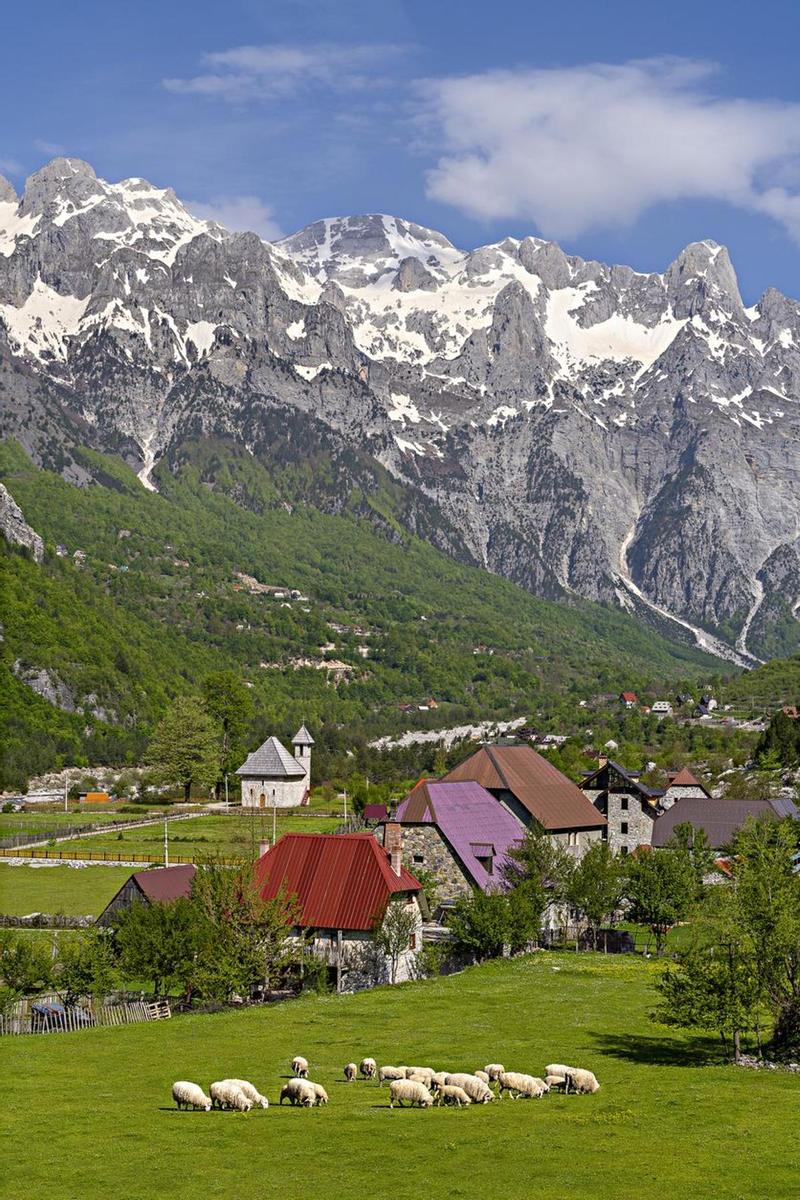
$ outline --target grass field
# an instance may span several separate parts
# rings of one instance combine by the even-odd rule
[[[0,915],[24,915],[36,912],[71,915],[97,915],[131,874],[131,867],[102,866],[79,868],[66,866],[42,867],[16,866],[0,863]]]
[[[41,811],[37,812],[25,811],[6,813],[0,813],[0,838],[22,833],[37,833],[43,831],[57,831],[65,826],[101,825],[136,820],[136,814],[94,808],[66,812],[60,811]],[[157,815],[142,805],[142,817]]]
[[[147,1200],[258,1196],[346,1198],[486,1197],[519,1200],[542,1194],[565,1200],[662,1200],[753,1200],[796,1196],[799,1151],[793,1132],[798,1106],[798,1076],[739,1069],[719,1063],[719,1042],[667,1032],[647,1021],[657,964],[608,957],[542,954],[468,970],[461,975],[348,996],[311,997],[269,1008],[37,1038],[4,1038],[0,1044],[6,1135],[5,1194],[63,1200],[103,1200],[114,1193]],[[341,1065],[368,1052],[381,1060],[469,1070],[493,1060],[538,1074],[549,1060],[572,1062],[594,1069],[603,1086],[595,1096],[497,1102],[464,1110],[389,1110],[387,1090],[368,1083],[344,1084]],[[172,1105],[169,1085],[178,1077],[208,1084],[224,1076],[249,1077],[272,1101],[268,1112],[179,1114]],[[295,1052],[309,1057],[312,1077],[328,1087],[330,1106],[309,1111],[277,1106],[278,1091]],[[46,1094],[47,1136],[31,1137],[31,1119]]]
[[[169,843],[172,853],[177,856],[219,854],[224,856],[257,855],[260,841],[272,839],[273,826],[271,813],[254,810],[226,814],[203,815],[169,823]],[[58,844],[57,849],[66,852],[79,849],[139,854],[150,853],[160,856],[163,851],[164,836],[163,821],[151,825],[125,830],[104,832]],[[287,832],[332,832],[340,823],[339,819],[314,814],[308,816],[278,812],[276,825],[278,837]]]

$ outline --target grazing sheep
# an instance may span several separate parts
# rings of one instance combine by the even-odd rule
[[[238,1087],[253,1104],[258,1106],[263,1109],[269,1108],[269,1100],[263,1095],[247,1080],[235,1079],[229,1079],[222,1082]]]
[[[446,1085],[448,1072],[441,1071],[439,1072],[434,1072],[431,1078],[431,1086],[441,1087]]]
[[[172,1086],[172,1096],[179,1110],[183,1107],[210,1111],[212,1107],[212,1101],[197,1084],[189,1081],[175,1081]]]
[[[578,1094],[589,1094],[594,1093],[599,1090],[600,1085],[595,1076],[591,1071],[580,1069],[574,1069],[568,1078],[568,1090],[573,1091]]]
[[[474,1075],[488,1085],[491,1083],[491,1079],[488,1073],[484,1070],[477,1070],[473,1072]]]
[[[435,1101],[438,1106],[444,1105],[454,1105],[458,1107],[467,1106],[472,1103],[470,1097],[464,1089],[458,1086],[442,1084],[435,1084],[434,1089]]]
[[[387,1080],[401,1080],[406,1078],[406,1072],[408,1068],[404,1066],[382,1066],[379,1072],[379,1086],[382,1086],[383,1082]]]
[[[505,1072],[505,1068],[502,1064],[496,1063],[490,1063],[483,1069],[491,1081],[496,1081],[500,1075]]]
[[[362,1076],[367,1079],[373,1079],[377,1071],[377,1065],[375,1059],[370,1057],[364,1057],[359,1065],[359,1071]]]
[[[545,1082],[550,1090],[565,1090],[568,1082],[568,1077],[557,1075],[546,1075]]]
[[[298,1105],[309,1108],[315,1104],[317,1097],[314,1089],[305,1079],[295,1078],[289,1080],[282,1088],[280,1094],[279,1105],[282,1105],[284,1098],[288,1098],[293,1106]]]
[[[503,1092],[507,1090],[514,1099],[520,1096],[540,1098],[550,1089],[543,1079],[518,1072],[505,1072],[498,1078],[499,1088],[498,1095],[502,1098]]]
[[[303,1078],[308,1077],[308,1062],[304,1057],[297,1055],[292,1061],[292,1070],[295,1076]]]
[[[562,1064],[551,1064],[545,1067],[545,1076],[552,1075],[568,1078],[576,1069],[576,1068]]]
[[[392,1081],[390,1085],[390,1108],[394,1107],[395,1101],[402,1107],[406,1102],[412,1107],[416,1104],[422,1107],[431,1107],[433,1103],[433,1098],[430,1092],[424,1084],[408,1079],[398,1079]]]
[[[318,1105],[328,1104],[328,1094],[322,1085],[308,1080],[305,1083],[313,1092],[315,1098],[314,1103]]]
[[[210,1089],[210,1094],[213,1106],[217,1106],[222,1109],[230,1108],[243,1112],[248,1112],[252,1107],[252,1102],[239,1087],[226,1080],[212,1083]]]
[[[445,1082],[446,1086],[457,1086],[463,1089],[474,1103],[488,1103],[494,1099],[494,1095],[489,1087],[475,1075],[468,1073],[448,1073]]]
[[[349,1063],[344,1066],[344,1075],[347,1082],[351,1082],[355,1080],[357,1076],[358,1069],[356,1064],[352,1062]]]

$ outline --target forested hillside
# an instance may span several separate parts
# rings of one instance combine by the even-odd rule
[[[24,553],[3,546],[2,714],[7,731],[3,762],[4,783],[21,783],[30,772],[66,762],[135,760],[171,696],[194,689],[208,672],[231,666],[251,685],[258,719],[255,731],[288,732],[300,721],[343,727],[355,738],[393,732],[413,721],[397,707],[435,697],[440,708],[416,719],[444,724],[472,717],[524,716],[557,692],[643,687],[647,681],[690,680],[719,672],[720,662],[654,635],[621,612],[582,601],[569,605],[542,601],[504,580],[450,558],[406,530],[390,479],[368,494],[353,485],[334,516],[314,508],[312,490],[326,485],[325,460],[302,472],[295,463],[266,465],[222,442],[187,443],[157,474],[159,494],[147,492],[131,470],[112,457],[81,450],[74,455],[94,482],[77,488],[55,473],[38,470],[13,441],[0,447],[0,477],[46,545],[41,566]],[[257,591],[242,577],[297,590],[303,598],[285,599]]]

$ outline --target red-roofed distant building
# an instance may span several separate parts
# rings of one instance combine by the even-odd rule
[[[193,864],[183,864],[169,867],[151,868],[133,873],[111,900],[97,919],[97,924],[108,925],[115,914],[129,908],[135,903],[167,903],[190,896],[192,884],[196,870]]]
[[[296,933],[308,936],[314,954],[327,962],[339,989],[349,990],[391,978],[392,970],[375,943],[375,935],[396,908],[413,915],[413,927],[395,965],[393,983],[409,978],[421,943],[423,918],[429,914],[420,883],[402,864],[402,832],[399,824],[388,822],[385,849],[371,833],[342,834],[287,833],[256,862],[256,882],[263,899],[274,899],[282,889],[286,897],[295,897],[300,910]]]
[[[636,693],[629,691],[624,691],[619,695],[619,700],[622,705],[627,708],[632,708],[638,703],[638,699]]]

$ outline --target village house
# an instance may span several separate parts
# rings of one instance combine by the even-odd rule
[[[623,691],[619,696],[619,701],[624,707],[629,709],[635,707],[638,701],[636,693],[629,691]]]
[[[404,852],[412,871],[419,868],[431,872],[436,878],[440,901],[454,900],[476,888],[488,891],[502,888],[503,870],[509,850],[522,843],[526,827],[485,788],[473,781],[453,782],[425,780],[419,782],[399,805],[392,819],[402,827]]]
[[[673,707],[671,702],[667,700],[658,700],[653,703],[651,710],[652,714],[661,718],[673,716]]]
[[[698,799],[708,799],[712,796],[708,790],[693,774],[687,767],[681,770],[668,773],[668,786],[659,802],[660,810],[667,810],[678,800],[688,797]]]
[[[236,773],[240,777],[242,806],[248,808],[292,807],[307,803],[310,787],[311,750],[314,741],[304,724],[292,740],[294,755],[290,754],[276,737],[270,737],[255,751],[251,753]]]
[[[676,801],[668,810],[657,817],[653,828],[652,841],[653,848],[662,848],[668,844],[678,824],[690,823],[696,830],[704,830],[712,849],[718,850],[727,848],[736,832],[749,817],[774,820],[789,817],[797,820],[800,816],[800,811],[790,799],[784,797],[772,800],[735,800],[731,799],[687,796]]]
[[[288,833],[259,859],[255,867],[257,885],[263,900],[274,899],[283,888],[284,895],[295,897],[299,907],[299,922],[293,934],[307,936],[312,953],[326,963],[338,990],[351,990],[388,980],[397,982],[413,977],[415,958],[421,947],[423,919],[429,914],[421,884],[402,864],[402,830],[399,824],[389,822],[384,826],[385,848],[372,833],[338,834]],[[394,979],[390,978],[391,966],[376,944],[375,935],[397,906],[413,915],[413,928],[395,966]]]
[[[585,796],[607,820],[603,835],[613,851],[626,854],[642,845],[651,845],[653,823],[659,811],[659,802],[664,794],[662,790],[651,788],[641,783],[636,772],[629,771],[609,759],[584,778],[580,786]]]
[[[523,826],[541,829],[560,842],[576,859],[580,859],[591,844],[602,837],[607,824],[606,819],[581,790],[544,757],[528,746],[508,746],[486,745],[444,776],[441,782],[476,782],[492,794]]]
[[[129,909],[136,903],[150,905],[154,903],[167,903],[190,896],[192,883],[197,869],[192,863],[175,866],[145,869],[132,874],[112,898],[98,917],[96,923],[103,926],[111,924],[113,918],[117,913]]]

